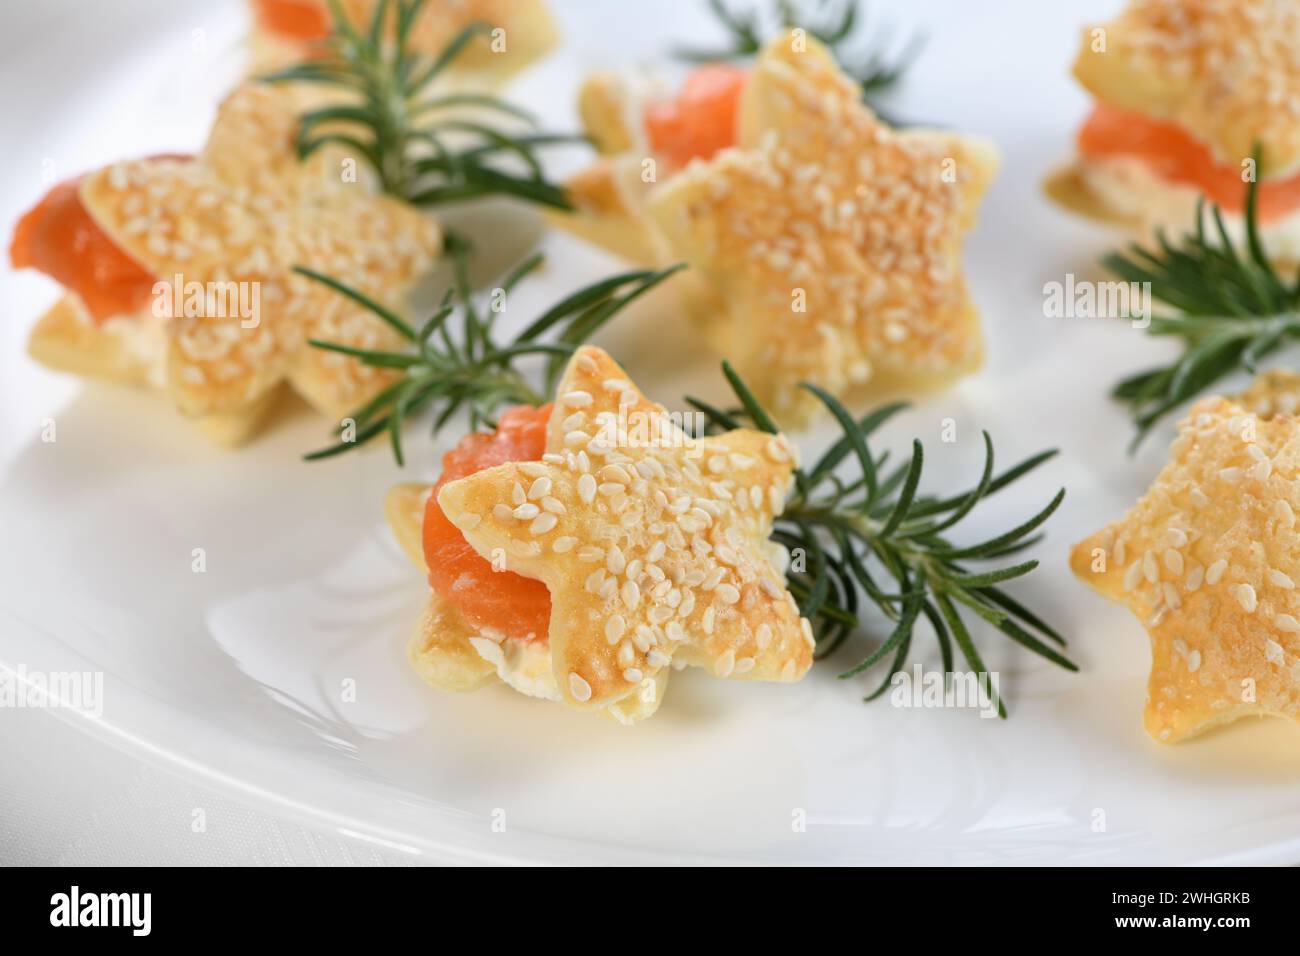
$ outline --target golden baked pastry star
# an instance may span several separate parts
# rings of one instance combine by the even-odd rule
[[[264,87],[243,87],[223,102],[204,153],[195,160],[152,159],[114,164],[88,176],[80,187],[83,204],[112,241],[163,282],[236,283],[256,287],[261,306],[253,324],[243,315],[175,315],[167,321],[167,386],[182,412],[193,415],[233,412],[254,405],[285,377],[314,407],[335,418],[354,410],[387,381],[383,373],[344,356],[314,350],[304,341],[311,336],[370,350],[400,346],[398,334],[365,309],[324,286],[290,271],[298,264],[329,274],[400,312],[412,285],[432,264],[440,247],[440,232],[435,222],[395,199],[374,194],[363,181],[347,177],[338,156],[322,153],[300,163],[293,143],[298,120],[279,94]]]
[[[479,553],[502,568],[545,582],[552,600],[549,634],[552,671],[564,702],[593,710],[627,698],[662,674],[676,656],[723,677],[788,681],[800,679],[812,662],[813,640],[777,567],[779,549],[769,541],[774,516],[780,512],[792,477],[792,453],[784,438],[746,429],[692,440],[660,405],[650,402],[602,350],[585,346],[574,355],[563,377],[548,425],[545,455],[541,461],[501,464],[444,485],[437,503]]]
[[[1085,29],[1073,74],[1098,99],[1114,106],[1176,123],[1208,145],[1220,161],[1234,166],[1252,155],[1256,143],[1262,148],[1263,176],[1300,165],[1300,9],[1295,4],[1270,0],[1133,0],[1115,20]]]
[[[945,379],[975,369],[983,358],[978,316],[961,272],[960,247],[996,165],[991,146],[949,133],[890,130],[861,101],[861,90],[814,41],[801,48],[792,34],[771,41],[757,60],[743,98],[738,146],[672,177],[650,200],[650,214],[676,251],[712,282],[717,308],[711,337],[766,402],[798,421],[818,404],[798,383],[811,380],[837,394],[867,379]]]
[[[1119,521],[1076,545],[1070,560],[1075,573],[1101,593],[1128,606],[1150,632],[1153,659],[1145,715],[1146,728],[1153,738],[1168,743],[1247,715],[1300,716],[1300,532],[1295,523],[1300,506],[1300,429],[1296,418],[1282,414],[1263,420],[1227,398],[1208,398],[1197,404],[1182,423],[1168,463],[1139,502]]]

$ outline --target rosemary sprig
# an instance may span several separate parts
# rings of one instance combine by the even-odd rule
[[[1126,378],[1115,386],[1111,395],[1127,405],[1138,430],[1130,447],[1135,448],[1159,420],[1239,368],[1254,374],[1259,361],[1300,337],[1300,273],[1293,282],[1283,281],[1265,255],[1259,235],[1256,212],[1258,185],[1254,178],[1246,184],[1244,250],[1235,247],[1227,232],[1220,208],[1213,204],[1209,211],[1215,227],[1214,236],[1206,236],[1204,203],[1198,201],[1195,231],[1174,245],[1160,233],[1154,251],[1133,243],[1126,252],[1107,255],[1102,263],[1127,282],[1150,283],[1150,296],[1175,310],[1168,315],[1152,316],[1147,333],[1181,339],[1185,350],[1176,361]]]
[[[880,646],[840,677],[851,678],[889,660],[886,678],[865,700],[879,698],[889,687],[894,674],[904,670],[919,619],[925,616],[939,645],[944,671],[951,674],[956,652],[977,675],[987,672],[962,611],[969,612],[1031,651],[1073,672],[1078,668],[1052,645],[1064,646],[1065,640],[1055,629],[1001,588],[1001,584],[1032,572],[1039,562],[1029,560],[984,570],[971,570],[967,563],[995,561],[1017,554],[1041,540],[1035,533],[1062,503],[1064,489],[1028,520],[973,545],[954,544],[947,536],[983,499],[1008,486],[1055,455],[1055,450],[1042,452],[995,476],[992,439],[984,432],[985,459],[980,478],[967,492],[939,499],[918,493],[925,455],[921,441],[914,441],[907,460],[887,469],[888,451],[876,457],[868,445],[871,434],[906,405],[889,404],[855,420],[839,401],[816,385],[803,385],[831,411],[842,436],[810,466],[795,470],[795,490],[774,525],[774,538],[807,562],[786,572],[790,589],[799,601],[802,614],[813,622],[819,659],[833,653],[860,624],[859,608],[865,598],[894,623],[890,634]],[[725,361],[722,368],[741,407],[723,411],[691,397],[687,401],[706,416],[712,429],[730,429],[746,424],[774,434],[776,425],[737,373]],[[1006,717],[1005,703],[997,698],[999,714]]]
[[[384,191],[414,204],[428,206],[504,194],[538,204],[563,209],[571,208],[563,188],[545,178],[536,149],[558,143],[583,141],[584,137],[537,132],[535,117],[498,97],[479,93],[432,93],[431,85],[477,35],[492,31],[491,25],[480,21],[465,26],[433,60],[410,49],[410,32],[426,0],[380,0],[366,29],[350,22],[338,0],[329,0],[334,28],[323,44],[323,55],[260,78],[267,83],[305,82],[336,87],[347,92],[349,102],[308,110],[302,114],[296,143],[303,159],[330,142],[360,153],[376,173]],[[530,132],[519,134],[464,117],[469,107],[524,123]],[[525,175],[505,171],[497,161],[508,155],[528,170]]]
[[[879,93],[896,84],[920,51],[922,40],[916,36],[895,56],[886,53],[888,37],[877,37],[864,43],[859,35],[865,20],[858,0],[772,0],[771,9],[764,11],[756,5],[736,7],[723,0],[707,0],[710,11],[729,35],[730,45],[714,49],[680,48],[675,52],[678,58],[692,62],[713,62],[745,59],[754,56],[778,29],[802,28],[831,50],[843,69],[859,83],[865,96]]]
[[[305,456],[309,461],[338,455],[387,433],[398,465],[404,464],[402,431],[406,418],[431,408],[435,410],[434,434],[461,409],[468,410],[470,430],[495,427],[494,413],[504,405],[542,405],[553,391],[567,357],[617,313],[682,267],[677,265],[661,270],[638,270],[615,275],[578,290],[555,304],[509,341],[499,341],[493,331],[497,312],[476,305],[468,273],[468,243],[453,234],[449,236],[448,251],[454,258],[455,279],[438,308],[418,329],[359,291],[328,276],[300,266],[295,271],[328,286],[366,308],[401,334],[410,345],[402,351],[371,351],[310,338],[313,347],[347,355],[367,365],[396,371],[401,376],[351,416],[352,436],[341,426],[344,437],[334,444]],[[544,262],[539,252],[520,263],[498,287],[506,295]],[[534,387],[517,362],[532,355],[545,359],[542,387]]]

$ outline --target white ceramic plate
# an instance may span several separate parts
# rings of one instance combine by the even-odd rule
[[[75,382],[40,370],[21,351],[28,325],[55,293],[38,275],[5,275],[0,464],[0,663],[33,671],[97,670],[105,674],[103,716],[65,714],[109,743],[187,771],[269,810],[436,860],[966,863],[1300,861],[1300,731],[1280,721],[1247,721],[1180,747],[1155,746],[1139,724],[1149,653],[1139,624],[1074,582],[1065,566],[1068,544],[1123,511],[1160,467],[1167,431],[1133,459],[1124,453],[1130,427],[1105,394],[1116,377],[1159,356],[1159,346],[1121,324],[1043,318],[1041,285],[1072,271],[1085,274],[1114,237],[1053,210],[1038,194],[1039,178],[1065,151],[1086,104],[1065,73],[1081,22],[1116,5],[932,2],[877,15],[929,40],[894,107],[898,113],[993,136],[1005,161],[966,256],[992,355],[982,374],[919,404],[888,432],[896,442],[916,433],[930,448],[929,486],[954,491],[978,469],[980,428],[993,432],[1003,465],[1050,445],[1064,453],[1014,494],[988,502],[968,532],[973,535],[1028,514],[1063,484],[1070,494],[1037,553],[1046,566],[1018,591],[1070,634],[1082,674],[1070,676],[981,631],[978,636],[1012,706],[1010,721],[982,720],[973,711],[909,710],[859,702],[866,684],[837,681],[830,663],[793,688],[725,683],[685,672],[654,719],[630,730],[495,689],[463,697],[429,691],[405,666],[403,646],[425,588],[401,557],[380,519],[381,494],[394,480],[432,477],[440,448],[423,447],[403,475],[381,447],[316,465],[298,459],[322,440],[321,423],[302,414],[235,455],[216,453],[151,396]],[[239,66],[234,61],[246,25],[240,4],[122,2],[112,5],[64,2],[5,6],[0,24],[8,51],[0,63],[8,174],[0,184],[0,220],[7,226],[58,177],[123,156],[196,147]],[[511,91],[556,124],[573,128],[573,90],[586,69],[654,60],[674,41],[706,38],[697,0],[639,4],[557,2],[567,45]],[[687,390],[721,396],[712,359],[691,353],[688,329],[654,301],[605,338],[650,393],[668,400]],[[511,301],[513,322],[619,264],[565,236],[546,236],[550,269]],[[945,417],[957,420],[959,442],[942,447],[938,431]],[[192,549],[205,549],[206,572],[192,572]],[[40,441],[45,420],[55,420],[57,441]],[[355,681],[357,701],[341,701],[343,681]]]

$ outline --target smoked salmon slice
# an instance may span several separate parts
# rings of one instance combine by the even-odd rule
[[[500,415],[496,432],[470,434],[443,456],[443,473],[429,495],[423,523],[423,546],[431,587],[476,627],[493,630],[508,636],[544,642],[548,637],[551,602],[548,590],[542,582],[507,571],[498,571],[469,545],[459,529],[445,516],[436,499],[443,484],[491,467],[510,462],[540,460],[545,449],[546,427],[552,405],[539,407],[517,406]]]

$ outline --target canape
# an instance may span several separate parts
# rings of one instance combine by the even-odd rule
[[[10,252],[14,267],[39,269],[62,286],[64,294],[36,324],[29,340],[30,355],[49,367],[79,375],[158,388],[220,443],[237,444],[249,436],[285,381],[323,414],[338,420],[385,386],[386,372],[307,346],[307,339],[317,337],[361,348],[392,346],[396,333],[372,312],[291,270],[297,265],[327,272],[399,313],[414,283],[431,267],[442,245],[438,224],[412,208],[341,175],[341,158],[327,149],[300,163],[295,148],[296,117],[280,96],[264,87],[243,87],[223,102],[203,153],[193,157],[164,156],[117,163],[55,186],[16,226]]]
[[[1300,465],[1300,420],[1274,409],[1280,396],[1294,389],[1294,381],[1262,383],[1241,401],[1215,397],[1201,400],[1181,423],[1168,463],[1136,505],[1120,520],[1077,544],[1070,559],[1075,574],[1102,594],[1127,606],[1143,622],[1152,642],[1152,663],[1145,710],[1145,729],[1159,742],[1173,742],[1251,714],[1300,718],[1300,535],[1295,516],[1300,509],[1300,485],[1294,477]],[[1294,408],[1294,395],[1284,402]]]
[[[794,30],[767,43],[751,69],[714,65],[688,78],[676,101],[641,100],[617,76],[595,75],[583,87],[579,105],[588,132],[605,155],[568,184],[577,213],[552,217],[555,222],[618,253],[642,262],[687,261],[690,278],[678,282],[707,340],[734,365],[785,421],[799,424],[818,404],[798,383],[811,380],[836,394],[869,381],[893,391],[911,391],[971,372],[981,363],[983,347],[977,312],[961,270],[961,246],[996,167],[996,153],[988,142],[947,132],[890,129],[862,102],[860,89],[821,45]]]
[[[1116,19],[1085,29],[1072,72],[1095,101],[1076,139],[1076,156],[1046,181],[1048,194],[1071,210],[1145,231],[1181,232],[1195,222],[1198,199],[1219,205],[1230,236],[1242,237],[1247,180],[1259,178],[1256,217],[1268,256],[1285,263],[1300,260],[1300,10],[1291,4],[1256,0],[1133,0]]]
[[[694,664],[718,677],[785,682],[802,679],[812,661],[813,635],[784,582],[785,551],[769,538],[791,482],[794,453],[785,438],[743,428],[700,439],[686,434],[662,407],[648,400],[604,351],[586,345],[573,354],[550,405],[514,408],[501,416],[495,433],[469,435],[444,458],[445,471],[435,486],[399,485],[387,498],[386,517],[407,554],[427,575],[433,593],[410,645],[410,660],[421,677],[440,690],[467,691],[501,680],[521,693],[633,722],[653,714],[662,699],[670,670]]]

